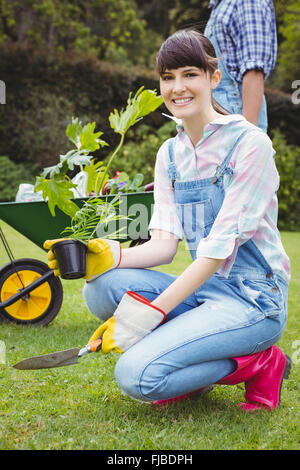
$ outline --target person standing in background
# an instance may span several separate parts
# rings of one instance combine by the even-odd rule
[[[212,10],[209,20],[205,28],[204,35],[212,42],[219,60],[219,68],[222,74],[220,85],[214,90],[213,96],[216,101],[228,111],[235,114],[242,114],[250,122],[256,125],[266,132],[268,127],[266,100],[264,94],[264,83],[275,67],[277,52],[277,40],[275,14],[272,0],[211,0],[209,6]]]

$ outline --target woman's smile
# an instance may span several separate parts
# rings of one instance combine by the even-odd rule
[[[172,100],[175,105],[181,107],[191,103],[192,102],[194,98],[192,97],[183,97],[181,98],[175,98]]]

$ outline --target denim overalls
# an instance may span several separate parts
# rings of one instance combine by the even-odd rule
[[[225,109],[234,114],[242,114],[242,85],[236,82],[227,69],[220,50],[217,39],[214,33],[215,29],[215,24],[219,10],[221,6],[221,1],[218,6],[213,10],[205,29],[204,34],[213,44],[218,60],[218,67],[222,73],[221,81],[217,88],[213,92],[213,96],[216,101],[222,105]],[[263,96],[262,105],[257,126],[261,128],[265,132],[267,132],[268,123],[267,116],[267,110],[265,96]]]
[[[234,362],[230,358],[254,353],[266,349],[278,341],[285,329],[287,309],[287,286],[284,280],[275,274],[251,239],[238,248],[234,264],[228,278],[216,273],[181,304],[167,315],[167,321],[126,351],[117,362],[115,372],[116,378],[123,391],[132,397],[144,401],[166,399],[186,393],[216,382],[234,370]],[[169,175],[173,182],[175,199],[192,258],[196,257],[196,248],[200,238],[208,235],[224,199],[223,176],[232,172],[229,162],[236,145],[244,136],[244,131],[237,139],[233,147],[212,178],[189,181],[181,181],[175,165],[173,149],[173,138],[169,142]],[[134,290],[152,301],[174,281],[175,276],[149,269],[126,269],[122,268],[109,271],[86,285],[83,293],[90,311],[101,319],[106,320],[112,315],[126,290]]]

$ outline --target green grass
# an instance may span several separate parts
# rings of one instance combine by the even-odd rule
[[[259,411],[254,414],[243,413],[236,405],[243,399],[243,386],[217,386],[207,396],[190,399],[182,403],[160,409],[131,399],[122,394],[114,378],[114,368],[118,355],[113,353],[107,356],[92,354],[83,358],[77,365],[63,368],[28,371],[19,371],[11,367],[18,361],[29,356],[43,354],[85,344],[99,323],[89,312],[85,306],[81,295],[82,281],[64,281],[64,299],[62,308],[55,320],[46,327],[24,327],[13,324],[0,324],[0,338],[6,344],[6,362],[0,366],[0,449],[70,450],[75,449],[173,450],[274,449],[298,449],[300,438],[299,415],[299,371],[300,357],[295,342],[300,340],[299,312],[300,298],[300,233],[282,233],[283,243],[292,261],[292,276],[289,301],[289,317],[287,329],[279,344],[281,348],[295,360],[289,381],[284,382],[281,406],[273,412]],[[12,229],[2,224],[16,258],[29,257],[46,260],[45,253]],[[161,268],[173,273],[178,273],[187,265],[186,253],[182,246],[172,265]],[[1,267],[8,261],[3,248],[0,253]]]

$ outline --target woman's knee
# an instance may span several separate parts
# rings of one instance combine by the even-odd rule
[[[86,304],[91,313],[97,317],[105,321],[113,314],[120,300],[120,293],[122,290],[118,282],[115,270],[109,271],[103,274],[94,280],[86,283],[84,286],[82,293]]]
[[[131,348],[122,355],[118,361],[115,368],[115,377],[120,387],[125,393],[133,398],[144,401],[150,401],[160,396],[160,388],[164,386],[164,383],[167,378],[159,364],[157,365],[155,360],[152,362],[148,363],[148,361],[143,359],[143,356],[139,355],[134,347]]]
[[[140,400],[145,400],[140,391],[139,382],[139,373],[134,360],[130,356],[128,353],[124,353],[120,358],[117,363],[115,367],[115,377],[119,385],[123,392],[133,398]]]

